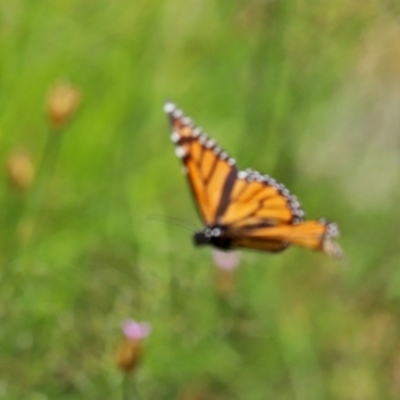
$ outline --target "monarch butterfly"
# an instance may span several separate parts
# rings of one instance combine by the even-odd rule
[[[235,160],[219,147],[214,139],[210,138],[170,100],[164,104],[164,110],[169,117],[172,129],[171,139],[175,146],[176,155],[181,159],[199,212],[204,224],[203,229],[193,235],[194,245],[210,245],[223,250],[242,248],[279,252],[285,249],[291,244],[322,251],[334,257],[341,257],[342,252],[338,244],[331,240],[340,234],[337,225],[324,219],[304,221],[304,213],[296,197],[289,192],[284,185],[277,182],[272,178],[253,170],[238,170]]]

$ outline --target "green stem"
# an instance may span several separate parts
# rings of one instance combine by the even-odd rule
[[[38,228],[41,215],[42,215],[46,199],[59,155],[63,136],[63,132],[60,130],[56,131],[49,129],[40,164],[38,168],[36,182],[29,197],[24,211],[21,220],[30,220],[32,224],[32,236],[33,238]]]
[[[140,400],[140,396],[137,389],[134,378],[132,378],[132,375],[126,374],[123,379],[122,384],[122,400]]]
[[[36,184],[32,192],[27,211],[33,213],[37,213],[43,205],[50,186],[52,177],[60,151],[63,136],[62,132],[50,130],[47,136],[42,158],[38,171]]]

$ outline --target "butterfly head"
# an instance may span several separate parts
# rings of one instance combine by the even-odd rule
[[[197,246],[207,245],[211,245],[215,247],[220,249],[227,250],[232,247],[232,240],[224,235],[224,228],[217,226],[213,226],[211,227],[207,226],[201,231],[195,233],[193,237],[194,244]]]

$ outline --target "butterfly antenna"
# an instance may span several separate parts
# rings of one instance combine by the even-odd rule
[[[188,225],[187,222],[182,220],[178,218],[166,216],[164,215],[151,214],[147,216],[147,219],[151,221],[157,221],[168,222],[176,226],[178,226],[187,230],[191,232],[191,233],[195,233],[196,229],[191,226]]]

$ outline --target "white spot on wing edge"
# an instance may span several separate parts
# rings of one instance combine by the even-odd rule
[[[199,138],[199,142],[203,145],[205,145],[208,139],[208,138],[204,133],[200,135]]]
[[[239,171],[238,174],[238,178],[241,179],[246,179],[248,175],[249,174],[245,171]]]
[[[173,117],[176,118],[180,118],[184,116],[184,114],[182,110],[175,108],[172,112]]]
[[[197,137],[201,135],[202,133],[202,132],[201,128],[197,127],[194,128],[192,133],[193,137]]]
[[[170,137],[172,141],[172,142],[176,143],[180,140],[180,136],[179,133],[178,133],[175,131],[173,131],[170,136]]]
[[[216,142],[214,139],[208,139],[206,143],[205,144],[206,147],[209,148],[213,148],[211,147],[215,146]]]
[[[327,226],[326,236],[331,238],[334,237],[338,237],[340,234],[340,232],[337,224],[333,222],[324,222],[328,225]]]
[[[173,112],[176,108],[176,106],[173,102],[169,101],[165,102],[165,103],[163,108],[165,113],[169,114]]]
[[[190,127],[194,126],[193,125],[193,122],[190,117],[185,116],[182,121],[183,123],[184,124]]]
[[[178,158],[182,158],[186,156],[186,152],[184,148],[181,146],[177,146],[175,149],[175,153]]]

